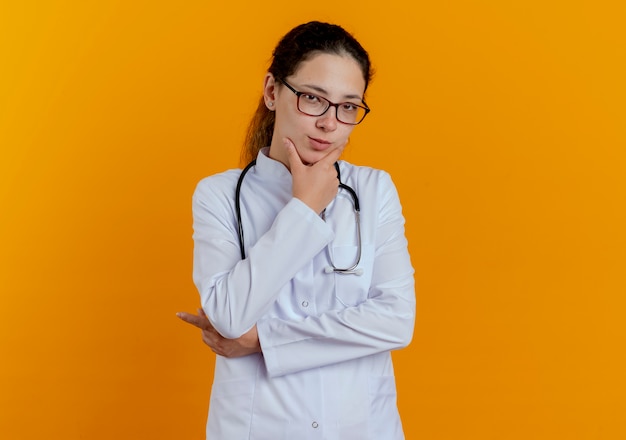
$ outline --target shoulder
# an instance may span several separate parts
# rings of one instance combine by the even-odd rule
[[[339,161],[342,182],[347,184],[365,188],[369,188],[388,189],[395,188],[390,175],[387,171],[366,166],[358,166],[345,161]]]
[[[242,169],[232,169],[203,178],[198,183],[193,194],[193,201],[199,203],[225,203],[229,205],[232,200],[234,202],[235,189],[240,175],[241,175]]]
[[[345,162],[340,162],[341,179],[343,183],[353,188],[357,195],[361,201],[360,205],[363,213],[368,212],[373,216],[379,218],[381,222],[397,219],[401,217],[401,206],[397,189],[389,173],[383,170],[365,166],[358,166]]]

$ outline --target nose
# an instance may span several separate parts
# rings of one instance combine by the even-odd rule
[[[322,129],[326,131],[332,131],[336,129],[338,122],[337,117],[337,109],[338,111],[337,105],[331,105],[325,113],[317,118],[316,125],[317,127]]]

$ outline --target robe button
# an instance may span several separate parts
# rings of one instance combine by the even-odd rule
[[[308,307],[309,303],[309,302],[305,300],[306,301],[302,301],[302,303],[301,303],[303,307]]]
[[[315,422],[312,422],[312,427],[314,428],[318,428],[318,426],[319,426],[317,422],[313,421]]]

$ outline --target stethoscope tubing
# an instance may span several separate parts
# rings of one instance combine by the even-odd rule
[[[360,262],[362,246],[360,224],[360,205],[358,197],[353,188],[341,182],[341,178],[339,166],[336,161],[334,165],[337,172],[337,178],[339,182],[338,187],[345,190],[352,196],[354,204],[355,220],[356,224],[358,245],[357,256],[354,264],[347,268],[337,268],[329,257],[330,266],[325,269],[325,273],[353,274],[362,275],[362,270],[356,268]],[[237,182],[235,193],[235,206],[239,239],[240,251],[242,260],[246,258],[244,243],[244,234],[241,213],[241,206],[240,202],[241,188],[246,173],[256,164],[256,160],[252,160],[242,171]]]
[[[237,220],[239,240],[241,256],[241,260],[245,259],[244,236],[241,214],[240,197],[241,187],[246,173],[256,164],[256,160],[253,160],[243,169],[236,186],[235,199],[235,205]]]

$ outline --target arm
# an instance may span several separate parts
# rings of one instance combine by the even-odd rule
[[[321,251],[332,238],[332,230],[312,211],[298,200],[294,198],[279,212],[270,229],[248,250],[246,259],[242,260],[239,251],[238,237],[234,229],[235,225],[227,228],[220,217],[231,214],[217,212],[217,198],[206,188],[199,188],[193,198],[194,229],[194,281],[200,293],[202,307],[213,327],[224,337],[234,339],[249,331],[271,306],[283,285],[293,278],[300,268]]]
[[[341,149],[334,150],[318,162],[310,166],[302,164],[292,143],[286,140],[290,167],[293,177],[293,198],[277,214],[271,226],[248,251],[247,259],[240,260],[238,237],[233,216],[231,195],[234,191],[234,182],[226,182],[229,192],[220,191],[220,182],[215,179],[199,184],[193,198],[194,236],[194,281],[200,293],[203,308],[213,327],[224,337],[234,339],[249,331],[273,304],[282,287],[293,278],[302,267],[313,259],[333,238],[333,231],[317,215],[335,196],[338,188],[334,163],[341,153]]]
[[[381,184],[383,201],[379,208],[380,212],[376,234],[376,247],[372,279],[368,299],[358,305],[339,310],[331,310],[316,316],[310,316],[301,320],[284,320],[276,318],[264,318],[257,323],[258,333],[268,372],[272,376],[278,376],[302,370],[331,364],[404,347],[409,343],[412,337],[415,317],[414,272],[410,262],[404,230],[404,221],[396,191],[388,175],[384,174],[386,181]]]

